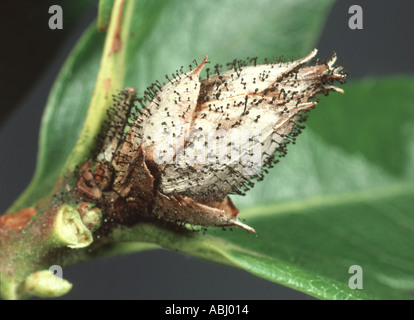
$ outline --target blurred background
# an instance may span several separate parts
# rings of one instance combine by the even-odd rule
[[[38,135],[41,117],[49,92],[60,69],[70,51],[88,25],[93,21],[97,13],[97,2],[66,0],[53,0],[21,1],[3,0],[0,21],[2,45],[0,60],[2,75],[0,79],[0,151],[0,214],[6,211],[29,183],[35,168]],[[62,299],[312,299],[312,297],[256,277],[244,271],[196,259],[164,249],[107,259],[99,259],[63,268],[64,277],[74,284],[72,291]],[[412,17],[414,2],[407,0],[354,1],[342,0],[336,2],[330,13],[318,44],[319,57],[329,57],[334,50],[338,53],[339,61],[350,72],[349,81],[365,77],[414,72],[413,49],[414,24]],[[62,30],[50,30],[48,26],[49,7],[55,4],[62,5],[64,18]],[[355,4],[363,8],[363,30],[349,30],[349,7]]]

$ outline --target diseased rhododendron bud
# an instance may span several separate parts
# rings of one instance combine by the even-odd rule
[[[94,166],[90,171],[83,171],[78,182],[78,196],[84,200],[102,203],[102,213],[124,220],[131,216],[140,214],[160,217],[167,220],[205,226],[238,226],[254,232],[252,228],[239,221],[237,217],[239,212],[230,199],[228,194],[242,194],[253,186],[253,180],[262,180],[267,170],[286,154],[286,145],[294,140],[304,127],[301,123],[306,119],[305,113],[316,104],[314,97],[320,93],[326,94],[330,91],[344,92],[331,84],[336,80],[342,82],[345,77],[341,67],[334,66],[336,55],[323,64],[307,65],[317,52],[316,48],[307,57],[291,62],[279,62],[263,65],[256,65],[256,58],[250,61],[253,65],[237,60],[230,64],[228,71],[222,72],[219,66],[215,66],[216,73],[200,81],[199,76],[207,61],[207,57],[192,71],[185,73],[177,73],[168,78],[168,83],[163,86],[158,82],[147,88],[145,99],[137,99],[135,89],[127,88],[110,114],[110,121]],[[137,100],[143,108],[134,107]],[[85,164],[83,168],[89,169],[93,164]]]

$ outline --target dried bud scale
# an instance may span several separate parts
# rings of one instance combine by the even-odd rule
[[[239,221],[237,217],[239,212],[230,199],[228,194],[242,194],[254,185],[253,180],[262,180],[267,171],[286,154],[286,145],[294,140],[304,127],[301,123],[307,118],[304,113],[318,104],[313,100],[316,95],[335,91],[343,93],[342,89],[333,86],[334,81],[343,82],[345,77],[341,67],[335,67],[336,55],[323,64],[307,65],[317,53],[316,48],[307,56],[296,61],[257,65],[257,58],[248,59],[250,63],[236,60],[229,64],[229,70],[223,71],[218,64],[214,68],[207,68],[207,78],[200,80],[199,75],[207,61],[207,57],[191,71],[183,73],[181,69],[167,78],[168,82],[163,86],[157,81],[146,90],[144,99],[137,99],[135,89],[127,88],[115,101],[114,109],[109,113],[109,120],[97,156],[91,161],[84,164],[79,174],[75,194],[80,201],[93,202],[101,209],[102,215],[123,221],[132,215],[156,216],[171,221],[206,226],[237,226],[253,232],[252,228]]]

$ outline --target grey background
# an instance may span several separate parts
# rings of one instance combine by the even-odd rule
[[[306,295],[256,277],[244,271],[200,260],[165,250],[159,250],[108,259],[100,259],[63,268],[64,277],[76,285],[64,299],[313,299]],[[414,23],[412,17],[414,6],[413,1],[397,1],[375,0],[355,1],[339,0],[333,7],[317,47],[320,51],[319,57],[329,57],[334,49],[339,55],[340,61],[350,73],[349,81],[368,76],[414,72],[413,51]],[[76,24],[71,25],[68,35],[56,47],[52,54],[45,55],[44,59],[48,60],[33,85],[21,93],[20,103],[16,107],[2,103],[0,108],[13,107],[13,113],[2,124],[0,131],[0,213],[4,211],[21,192],[29,182],[34,171],[40,119],[49,91],[58,72],[67,55],[82,32],[96,14],[96,6],[92,6],[86,15]],[[348,25],[348,8],[354,4],[360,5],[364,11],[364,30],[349,30]],[[6,79],[4,72],[1,82],[3,89]],[[4,67],[4,57],[1,51],[0,57]],[[50,5],[59,3],[59,1],[49,1]],[[9,16],[10,22],[17,17]],[[18,58],[12,63],[19,63]]]

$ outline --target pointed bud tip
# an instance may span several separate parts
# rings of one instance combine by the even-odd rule
[[[203,68],[208,58],[208,56],[205,56],[205,57],[201,63],[190,73],[192,77],[194,74],[194,76],[198,76]]]

